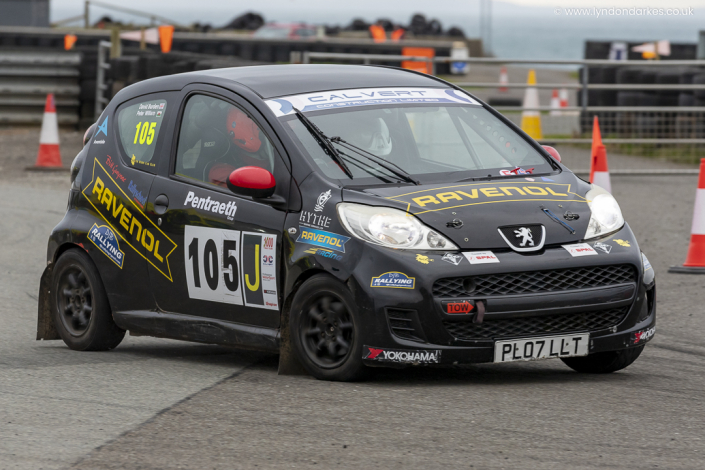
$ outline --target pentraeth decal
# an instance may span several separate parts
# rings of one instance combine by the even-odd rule
[[[468,206],[484,204],[514,202],[549,201],[566,202],[564,201],[587,202],[583,197],[571,192],[571,184],[533,182],[525,183],[516,181],[509,183],[492,182],[467,184],[437,188],[407,193],[386,198],[407,204],[407,211],[413,214],[422,214],[427,212],[440,211]]]
[[[103,225],[99,226],[95,223],[88,233],[88,239],[108,257],[112,261],[121,269],[123,268],[124,252],[119,248],[119,243],[115,234],[110,227]]]
[[[85,197],[114,232],[122,238],[131,247],[168,279],[173,281],[168,259],[172,252],[176,249],[177,245],[158,228],[140,209],[136,204],[115,181],[98,161],[94,160],[93,173],[91,183],[82,191]]]
[[[415,104],[422,103],[445,104],[449,103],[473,105],[479,106],[478,102],[463,93],[453,89],[402,87],[386,88],[349,89],[288,96],[281,98],[266,100],[267,104],[277,117],[285,116],[292,113],[294,107],[304,112],[384,104]]]

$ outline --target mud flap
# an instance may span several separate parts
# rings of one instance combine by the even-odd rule
[[[301,364],[296,355],[293,344],[290,337],[289,318],[288,308],[285,308],[285,312],[283,313],[281,318],[280,339],[280,349],[279,360],[278,375],[309,375],[308,373]]]
[[[36,340],[56,340],[61,339],[55,327],[53,319],[51,304],[51,294],[50,289],[53,269],[53,265],[49,265],[45,270],[41,277],[38,299],[38,312],[37,335]]]

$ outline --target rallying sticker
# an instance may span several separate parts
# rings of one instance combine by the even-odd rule
[[[103,219],[108,223],[109,227],[131,247],[169,280],[173,281],[169,263],[169,257],[178,246],[165,234],[142,212],[140,207],[125,192],[98,161],[94,160],[92,180],[83,191],[84,196]]]
[[[415,364],[431,363],[436,364],[440,363],[441,354],[442,350],[389,350],[364,346],[363,351],[363,359],[384,362],[406,363]]]
[[[381,287],[398,288],[413,289],[415,286],[415,278],[407,276],[406,274],[399,272],[389,272],[372,278],[370,287]]]
[[[351,239],[348,237],[321,230],[301,227],[301,231],[297,242],[301,242],[326,248],[345,253],[344,245]]]
[[[463,93],[453,89],[396,87],[390,88],[349,89],[288,96],[274,99],[266,100],[267,104],[277,117],[285,116],[292,113],[294,107],[303,112],[385,104],[412,104],[425,103],[442,104],[447,103],[475,105],[479,106],[478,102]]]
[[[518,182],[504,183],[488,182],[439,187],[392,196],[387,198],[399,202],[407,204],[407,211],[413,214],[422,214],[427,212],[440,211],[462,207],[484,204],[513,202],[556,201],[563,202],[567,201],[586,202],[584,198],[571,192],[571,184],[534,182],[530,183]]]
[[[115,234],[108,226],[94,224],[88,234],[88,239],[121,269],[123,268],[124,252],[119,248],[119,243]]]

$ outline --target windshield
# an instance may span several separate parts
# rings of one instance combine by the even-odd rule
[[[554,170],[546,158],[506,125],[480,105],[448,104],[437,106],[426,104],[403,105],[391,104],[354,107],[323,111],[309,112],[305,114],[333,143],[352,173],[354,184],[376,184],[400,181],[397,175],[375,162],[381,160],[393,164],[423,182],[454,181],[465,179],[549,173]],[[341,180],[345,184],[350,184],[350,179],[325,152],[298,118],[292,115],[283,117],[286,127],[304,152],[328,178]],[[338,137],[345,142],[340,143]]]

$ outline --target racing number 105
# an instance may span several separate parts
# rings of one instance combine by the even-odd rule
[[[155,134],[155,128],[158,122],[145,122],[143,123],[137,123],[136,127],[136,131],[134,140],[134,144],[137,144],[139,139],[139,144],[144,144],[151,145],[153,141]]]
[[[233,240],[223,240],[223,244],[222,248],[223,258],[224,284],[229,291],[234,292],[238,290],[239,283],[237,258],[231,254],[234,252],[237,253],[237,241]],[[206,283],[212,291],[216,291],[218,287],[220,270],[218,260],[218,252],[214,239],[208,239],[205,244],[203,255],[203,265]],[[192,260],[194,286],[201,289],[199,254],[199,239],[194,237],[188,247],[189,259]],[[226,274],[229,270],[230,277]]]

